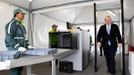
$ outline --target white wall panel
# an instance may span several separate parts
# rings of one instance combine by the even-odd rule
[[[61,30],[59,31],[63,30],[67,30],[66,27],[66,23],[64,23],[57,21],[53,19],[40,14],[35,14],[34,17],[34,38],[33,36],[34,40],[34,46],[37,47],[41,47],[42,48],[43,47],[48,48],[49,47],[48,43],[49,43],[48,39],[49,41],[48,34],[51,29],[51,26],[54,24],[58,25],[58,30]]]
[[[131,22],[130,35],[130,40],[129,41],[131,46],[134,47],[134,42],[133,37],[134,39],[134,32],[133,34],[134,30],[134,17]]]
[[[13,13],[14,9],[18,8],[13,6],[12,6],[8,4],[0,2],[0,50],[6,50],[5,43],[5,26],[13,17]],[[27,20],[23,21],[27,24],[26,25],[29,24],[27,22],[29,21]],[[27,18],[27,17],[26,16],[26,18]]]

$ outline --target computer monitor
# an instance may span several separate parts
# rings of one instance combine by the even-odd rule
[[[67,22],[66,21],[67,29],[72,29],[72,25],[73,26],[71,23]]]

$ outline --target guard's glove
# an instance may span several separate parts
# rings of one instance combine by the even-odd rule
[[[28,49],[34,49],[34,47],[30,45],[28,45]]]
[[[18,51],[23,52],[25,52],[27,49],[23,47],[19,47],[18,50]]]
[[[0,70],[6,70],[10,69],[10,60],[6,60],[5,62],[0,62]]]

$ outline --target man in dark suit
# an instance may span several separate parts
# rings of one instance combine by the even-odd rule
[[[105,24],[100,27],[97,37],[97,42],[99,43],[97,43],[100,48],[102,45],[104,52],[104,54],[106,59],[108,71],[110,73],[113,75],[116,73],[115,64],[116,64],[115,60],[116,50],[117,52],[117,47],[121,47],[121,35],[119,29],[117,25],[112,23],[112,20],[110,16],[106,16],[104,20],[105,22]]]

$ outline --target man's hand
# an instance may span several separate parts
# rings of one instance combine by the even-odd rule
[[[100,47],[101,47],[101,43],[99,42],[97,42],[97,46]]]
[[[23,52],[25,52],[27,49],[23,47],[19,47],[18,50],[18,51]]]
[[[30,45],[28,45],[28,49],[34,49],[34,47]]]
[[[118,46],[119,48],[123,46],[122,45],[121,43],[118,43]]]

